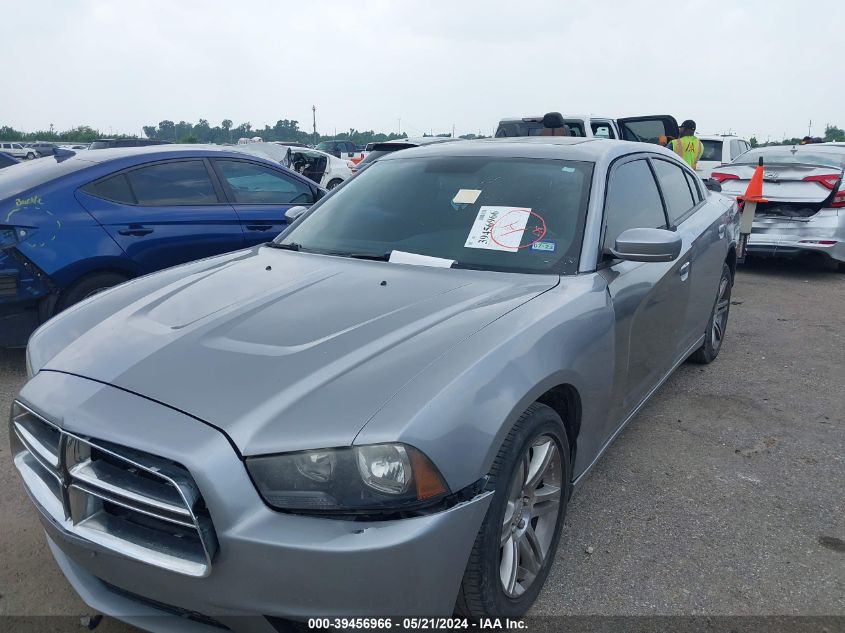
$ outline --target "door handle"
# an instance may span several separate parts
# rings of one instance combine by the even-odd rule
[[[152,228],[135,227],[131,227],[127,229],[122,229],[118,231],[119,234],[125,236],[145,236],[150,234],[154,232]]]
[[[682,282],[687,280],[689,274],[690,266],[690,262],[686,262],[680,267],[679,271],[680,277]]]
[[[269,224],[249,224],[245,227],[251,231],[263,231],[270,230],[273,226]]]

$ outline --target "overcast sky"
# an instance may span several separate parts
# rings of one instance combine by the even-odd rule
[[[825,122],[845,126],[845,85],[841,71],[845,18],[844,0],[687,0],[647,1],[554,0],[546,2],[483,0],[25,0],[0,0],[0,37],[4,52],[1,75],[0,124],[28,130],[89,125],[106,132],[141,133],[141,126],[165,119],[195,122],[201,117],[216,125],[226,118],[260,127],[284,118],[299,120],[301,128],[311,129],[311,104],[317,105],[317,129],[325,135],[349,129],[395,131],[417,134],[425,132],[492,133],[499,117],[556,111],[613,116],[666,113],[697,120],[700,133],[736,132],[761,139],[805,135],[811,118],[814,134],[822,134]]]

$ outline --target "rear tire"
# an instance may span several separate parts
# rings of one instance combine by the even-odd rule
[[[704,344],[690,356],[690,361],[701,364],[709,364],[717,357],[721,348],[726,330],[729,316],[731,293],[733,282],[731,270],[726,262],[722,270],[716,299],[708,324]]]
[[[100,272],[91,274],[82,278],[62,293],[56,307],[56,313],[60,312],[77,303],[107,289],[129,280],[127,276],[118,273],[110,272]]]
[[[519,618],[530,608],[542,588],[552,564],[559,541],[570,490],[570,449],[564,424],[556,412],[545,404],[533,403],[519,418],[504,441],[490,471],[487,490],[494,490],[493,498],[470,554],[456,603],[456,613],[468,618],[497,617]]]
[[[338,186],[344,181],[340,179],[334,179],[327,183],[326,190],[331,190]]]

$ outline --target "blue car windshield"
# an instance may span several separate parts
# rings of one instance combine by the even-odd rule
[[[572,274],[576,273],[593,169],[593,163],[563,160],[485,157],[445,157],[397,158],[376,162],[319,205],[302,222],[276,240],[304,251],[379,257],[398,251],[453,261],[454,267],[514,272]]]

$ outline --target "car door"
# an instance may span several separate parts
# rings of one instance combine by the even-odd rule
[[[670,225],[681,235],[683,242],[682,253],[687,252],[687,284],[689,288],[689,297],[683,330],[679,332],[676,358],[689,352],[691,347],[697,345],[706,329],[721,274],[726,248],[720,246],[726,238],[726,223],[720,220],[720,209],[708,208],[708,198],[703,196],[699,179],[685,165],[662,157],[653,156],[651,160],[666,207]]]
[[[663,139],[679,137],[679,127],[676,119],[670,115],[650,115],[648,116],[632,117],[617,119],[621,139],[625,140],[660,144]]]
[[[228,158],[212,159],[215,171],[219,178],[225,193],[236,212],[242,225],[245,243],[248,246],[270,241],[278,235],[286,226],[285,211],[294,206],[308,206],[316,202],[316,190],[303,178],[299,178],[294,174],[262,164],[246,160]]]
[[[235,211],[214,184],[206,161],[200,158],[159,161],[131,168],[95,181],[78,190],[77,198],[100,223],[130,258],[146,271],[153,271],[189,261],[243,248],[244,238],[240,221]]]
[[[683,330],[689,295],[689,246],[685,244],[680,256],[674,261],[646,263],[615,260],[610,252],[618,235],[630,228],[665,228],[669,226],[662,197],[649,161],[645,155],[639,154],[617,162],[610,171],[605,206],[602,251],[601,274],[605,278],[615,317],[616,355],[614,373],[614,392],[612,396],[613,421],[624,420],[661,381],[673,367],[677,360],[678,340]],[[607,428],[606,438],[614,432],[616,428]]]

